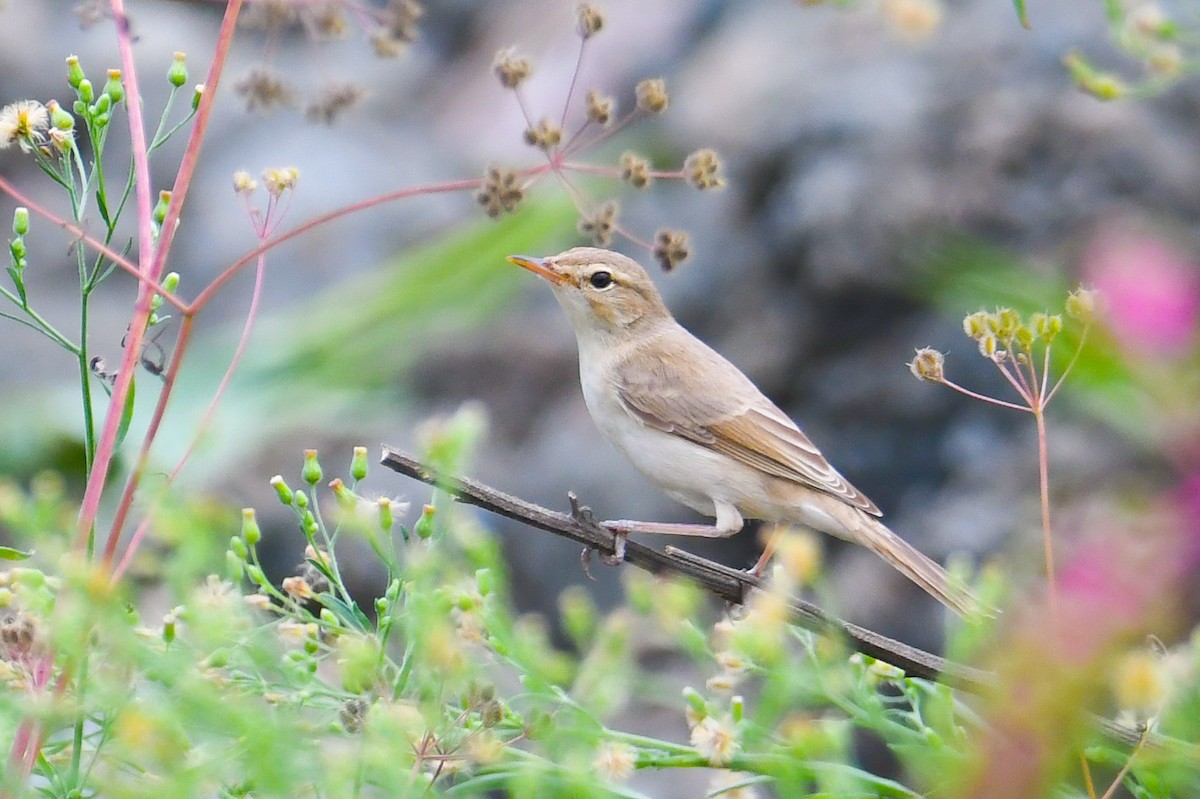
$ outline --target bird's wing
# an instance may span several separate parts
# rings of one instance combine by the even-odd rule
[[[882,515],[874,503],[850,484],[825,458],[809,438],[736,367],[680,327],[679,332],[691,340],[688,359],[670,356],[679,349],[660,339],[622,359],[614,375],[618,395],[625,408],[646,426],[687,439],[773,476],[824,492],[873,515]]]

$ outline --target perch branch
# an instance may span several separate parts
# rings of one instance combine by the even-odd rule
[[[381,464],[390,469],[448,492],[457,500],[571,540],[610,558],[618,556],[615,533],[603,522],[594,522],[583,507],[573,513],[557,512],[507,494],[471,479],[447,475],[399,450],[384,446]],[[788,604],[793,623],[810,630],[840,634],[854,650],[903,669],[907,676],[934,680],[971,693],[984,694],[997,684],[992,673],[946,659],[838,618],[810,602],[792,597]],[[760,579],[745,571],[734,569],[667,545],[662,552],[631,540],[624,542],[621,560],[655,574],[670,574],[685,577],[724,601],[742,605],[750,589],[764,587]],[[1132,748],[1145,738],[1142,731],[1096,716],[1093,721],[1105,736]],[[1200,762],[1200,751],[1193,745],[1162,736],[1152,736],[1144,741],[1144,748],[1168,748],[1194,762]]]

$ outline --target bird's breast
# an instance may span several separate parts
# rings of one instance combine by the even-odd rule
[[[621,402],[613,382],[603,370],[583,367],[581,361],[581,385],[586,405],[600,433],[653,483],[674,499],[706,515],[714,515],[714,498],[741,506],[749,500],[765,497],[764,475],[720,453],[682,437],[648,426],[629,412]]]

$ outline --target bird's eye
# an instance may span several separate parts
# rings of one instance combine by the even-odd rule
[[[589,280],[591,286],[597,289],[604,289],[610,287],[614,282],[611,274],[606,271],[598,271],[590,275]]]

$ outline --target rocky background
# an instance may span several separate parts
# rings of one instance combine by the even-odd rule
[[[1039,553],[1035,437],[1028,419],[914,380],[904,365],[918,345],[945,349],[958,382],[1000,394],[1005,387],[960,331],[960,316],[977,308],[937,309],[927,291],[929,263],[994,247],[1041,278],[1080,281],[1103,230],[1149,230],[1191,269],[1200,211],[1199,93],[1189,80],[1153,97],[1105,103],[1077,90],[1061,61],[1073,47],[1135,74],[1141,66],[1117,54],[1099,1],[1031,3],[1032,30],[1023,30],[1006,0],[860,2],[841,7],[772,1],[622,0],[605,4],[608,24],[589,46],[578,86],[603,88],[628,108],[637,79],[662,75],[673,98],[667,115],[638,123],[590,160],[611,163],[628,148],[670,167],[701,146],[715,147],[725,159],[727,188],[706,193],[660,184],[641,194],[612,182],[585,186],[596,199],[620,198],[623,222],[646,238],[661,226],[689,230],[695,255],[658,283],[681,321],[737,364],[802,425],[836,465],[884,509],[892,526],[935,558],[1001,556],[1033,568]],[[269,475],[298,469],[300,448],[314,446],[335,463],[356,443],[415,446],[421,421],[474,400],[486,410],[491,426],[471,468],[477,478],[542,504],[560,508],[573,488],[604,517],[696,520],[644,482],[594,431],[578,392],[573,335],[547,290],[498,259],[487,285],[496,298],[469,319],[453,318],[454,298],[415,317],[407,339],[377,326],[353,338],[322,334],[322,323],[346,319],[393,274],[394,255],[440,240],[483,216],[465,193],[392,204],[321,229],[271,255],[263,325],[216,428],[188,474],[190,490],[216,492],[228,505],[270,507]],[[536,64],[525,94],[534,117],[559,114],[577,54],[572,1],[428,2],[416,41],[397,59],[378,59],[355,21],[342,41],[318,43],[300,27],[272,33],[247,28],[238,40],[175,253],[185,288],[202,284],[254,243],[229,184],[233,170],[295,165],[302,175],[288,223],[366,196],[418,183],[476,176],[490,163],[533,164],[540,156],[521,142],[522,113],[489,69],[496,49],[515,45]],[[5,324],[0,352],[0,398],[6,443],[0,467],[21,477],[70,449],[74,429],[71,364],[29,331]],[[81,31],[73,0],[10,0],[0,13],[0,98],[65,96],[63,57],[76,52],[91,72],[117,63],[106,20]],[[1070,401],[1068,392],[1052,416],[1052,471],[1056,501],[1068,506],[1158,468],[1158,460]],[[940,625],[930,601],[869,554],[829,542],[828,573],[839,613],[918,645],[938,646]],[[215,2],[132,3],[150,108],[161,102],[172,51],[187,51],[194,80],[202,77],[221,12]],[[248,274],[201,318],[202,338],[162,456],[168,465],[233,347],[248,297]],[[564,586],[585,581],[574,546],[500,520],[485,519],[506,540],[521,603],[546,611]],[[68,325],[75,315],[74,267],[47,226],[35,223],[45,245],[34,282],[39,308]],[[92,346],[115,362],[133,287],[118,275],[96,303]],[[266,64],[285,79],[292,104],[249,114],[232,87]],[[327,125],[304,120],[303,107],[329,82],[354,82],[364,97]],[[0,169],[43,201],[57,198],[15,147],[0,153]],[[694,548],[736,566],[753,562],[759,544],[746,532],[737,539]],[[423,502],[425,487],[376,472],[374,489]],[[618,571],[594,566],[589,590],[612,602],[620,592]],[[535,255],[582,242],[568,217]],[[285,519],[279,518],[280,562],[299,559]],[[166,186],[182,142],[164,150],[157,178]],[[295,343],[301,334],[326,340],[320,359]],[[545,180],[532,195],[561,205],[562,190]],[[649,253],[620,241],[617,246],[650,264]],[[0,217],[10,218],[12,201],[0,197]],[[499,237],[512,220],[488,223]]]

